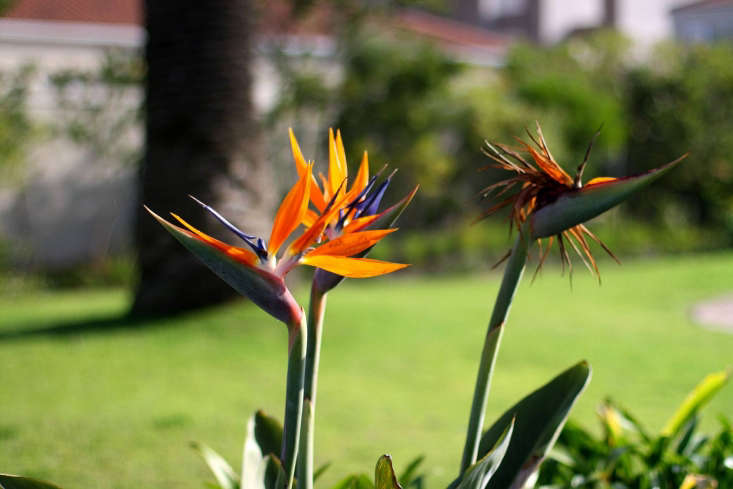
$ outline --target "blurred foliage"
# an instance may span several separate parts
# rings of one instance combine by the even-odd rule
[[[727,381],[729,373],[721,372],[706,377],[680,406],[671,421],[659,435],[653,435],[627,410],[607,399],[598,411],[603,434],[599,437],[575,424],[569,422],[559,437],[555,452],[541,467],[537,486],[550,488],[619,489],[684,489],[727,488],[733,486],[733,427],[725,417],[720,416],[720,430],[713,435],[699,433],[699,411]]]
[[[54,130],[79,145],[88,148],[98,157],[108,157],[126,164],[138,163],[141,148],[139,143],[132,138],[131,131],[142,124],[143,112],[142,99],[139,95],[144,74],[144,63],[139,52],[120,49],[107,49],[99,66],[92,69],[65,69],[49,75],[49,79],[54,90],[55,99],[60,117],[54,124]]]
[[[0,14],[2,14],[11,8],[16,2],[16,0],[0,0]]]
[[[624,79],[630,42],[613,32],[601,32],[589,37],[571,39],[566,42],[553,46],[542,48],[527,44],[519,44],[510,51],[504,71],[510,91],[537,111],[551,113],[556,124],[554,131],[558,136],[551,141],[555,157],[571,171],[579,164],[594,131],[602,125],[602,130],[593,148],[593,165],[587,170],[595,174],[602,170],[608,171],[609,162],[619,158],[622,153],[628,133],[627,115],[624,108]],[[543,120],[543,126],[549,126]]]
[[[728,233],[729,240],[733,240],[733,120],[730,115],[733,111],[733,45],[727,44],[686,46],[670,44],[659,47],[653,58],[654,62],[639,66],[629,73],[627,108],[631,127],[628,149],[628,159],[647,169],[690,151],[690,161],[680,166],[674,178],[664,180],[644,196],[637,209],[643,216],[669,221],[671,225],[683,225],[696,224],[723,229]]]
[[[15,71],[0,72],[0,167],[4,174],[10,172],[24,161],[25,153],[34,134],[34,127],[27,113],[28,83],[33,74],[34,70],[32,66],[26,65]]]
[[[312,69],[287,71],[284,95],[276,109],[277,117],[294,120],[294,127],[320,125],[341,128],[348,148],[367,149],[375,169],[386,162],[400,170],[393,184],[398,195],[417,182],[422,186],[415,203],[402,225],[429,230],[431,236],[467,215],[475,215],[488,205],[477,200],[476,192],[501,176],[493,171],[476,173],[490,161],[479,153],[483,140],[510,141],[535,120],[540,120],[554,156],[571,174],[580,162],[596,129],[603,127],[592,153],[585,180],[601,175],[619,176],[639,173],[672,160],[689,151],[690,159],[621,212],[646,221],[640,226],[650,241],[660,238],[651,229],[658,228],[661,234],[685,234],[683,249],[709,248],[709,242],[722,247],[733,243],[733,163],[728,156],[733,152],[732,120],[725,115],[733,112],[733,47],[726,45],[664,45],[653,55],[651,63],[641,63],[629,40],[611,31],[600,31],[547,47],[519,43],[511,48],[504,67],[496,69],[464,65],[429,43],[377,26],[379,19],[346,26],[338,45],[342,74],[334,77]],[[662,251],[665,247],[651,244],[643,247]],[[350,159],[357,162],[361,155],[352,152]],[[280,66],[292,65],[292,60],[284,59]]]

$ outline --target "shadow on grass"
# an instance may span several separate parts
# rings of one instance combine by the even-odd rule
[[[6,341],[30,339],[39,337],[62,338],[93,334],[104,334],[126,330],[158,328],[175,324],[175,322],[168,320],[176,316],[144,317],[139,317],[125,314],[88,317],[76,320],[72,319],[55,322],[48,320],[36,322],[29,322],[19,325],[16,329],[0,331],[0,342]]]

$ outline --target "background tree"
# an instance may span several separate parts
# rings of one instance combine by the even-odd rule
[[[269,170],[261,159],[260,140],[251,97],[253,52],[255,15],[249,0],[219,0],[202,4],[169,0],[146,0],[145,5],[148,40],[145,53],[147,65],[146,100],[146,148],[140,172],[141,202],[162,214],[172,210],[186,216],[193,224],[214,235],[221,234],[221,226],[214,226],[212,220],[188,198],[189,193],[210,204],[252,233],[262,234],[269,229],[269,212],[276,197],[271,190]],[[168,314],[219,303],[235,296],[235,292],[194,259],[185,249],[160,230],[159,226],[140,206],[136,230],[137,259],[140,273],[132,311],[136,315]]]

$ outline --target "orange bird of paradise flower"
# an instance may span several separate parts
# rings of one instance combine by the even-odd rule
[[[314,201],[322,214],[313,220],[308,219],[310,201],[312,197],[312,162],[304,165],[298,181],[289,191],[277,211],[267,245],[262,238],[244,233],[214,209],[194,198],[207,211],[244,242],[245,246],[230,245],[200,231],[177,215],[170,213],[181,226],[173,224],[146,208],[161,224],[217,274],[241,293],[285,323],[292,323],[298,307],[284,284],[284,276],[298,264],[311,265],[345,277],[364,278],[387,274],[403,268],[409,265],[368,259],[353,256],[371,247],[387,235],[394,232],[397,228],[364,230],[365,225],[355,225],[340,236],[330,236],[325,232],[328,224],[337,218],[345,200],[351,197],[351,193],[328,195],[330,200],[326,202],[320,194]],[[307,225],[303,233],[289,244],[278,259],[278,254],[287,240],[301,224]],[[222,258],[238,267],[237,272],[246,279],[236,279],[231,276],[231,269],[223,270],[220,264]]]
[[[533,214],[564,196],[583,193],[608,185],[613,185],[641,177],[646,175],[625,178],[601,177],[592,179],[583,186],[582,177],[594,142],[601,130],[595,133],[588,147],[582,162],[578,167],[575,176],[571,177],[554,159],[546,143],[539,124],[537,122],[537,137],[526,131],[534,146],[517,138],[522,150],[526,151],[532,157],[532,162],[528,161],[515,149],[501,144],[485,142],[484,153],[494,161],[491,167],[512,172],[514,176],[489,185],[480,192],[483,198],[508,196],[484,212],[480,219],[493,214],[503,208],[510,207],[510,223],[519,229]],[[607,254],[620,263],[618,259],[602,241],[583,224],[579,223],[568,227],[553,235],[547,236],[547,245],[543,248],[541,238],[536,239],[540,252],[540,258],[535,274],[540,270],[555,240],[559,246],[563,268],[567,265],[571,272],[572,268],[566,244],[570,245],[580,257],[588,269],[600,279],[599,270],[590,249],[588,238],[601,246]],[[676,164],[688,155],[682,157],[666,165],[662,168],[646,173],[649,175]],[[498,265],[510,256],[510,251],[495,265]]]

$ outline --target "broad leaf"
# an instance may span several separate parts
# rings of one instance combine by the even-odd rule
[[[480,459],[466,470],[457,486],[457,489],[484,489],[500,465],[505,455],[511,439],[515,421],[513,418],[510,423],[505,429],[501,436],[494,446],[484,457]]]
[[[378,460],[375,470],[375,488],[378,489],[403,489],[402,488],[398,481],[393,469],[391,457],[388,455],[382,455]]]
[[[284,486],[288,477],[278,457],[272,454],[266,456],[264,462],[264,489],[279,489]],[[244,487],[241,489],[251,489],[248,487]]]
[[[0,489],[59,489],[58,486],[45,482],[30,478],[29,478],[6,474],[0,474]]]
[[[203,458],[213,474],[219,485],[222,489],[240,489],[239,478],[231,467],[222,456],[206,445],[194,441],[191,445]]]
[[[725,385],[728,380],[730,373],[728,370],[707,375],[691,392],[690,392],[678,409],[665,426],[661,433],[662,436],[669,437],[675,436],[680,430],[695,414],[699,409],[712,399],[713,396]]]
[[[264,489],[268,486],[266,482],[268,466],[273,465],[273,457],[276,461],[280,450],[282,435],[282,427],[276,419],[267,415],[262,411],[257,411],[249,420],[247,426],[247,433],[244,445],[242,471],[242,489]],[[277,469],[270,467],[276,474]]]
[[[488,489],[503,489],[520,487],[536,469],[554,443],[562,428],[574,403],[589,381],[591,373],[590,367],[587,362],[583,361],[562,373],[546,384],[524,398],[505,412],[482,436],[478,456],[484,456],[499,440],[512,419],[516,418],[509,447],[502,463],[487,485]]]

